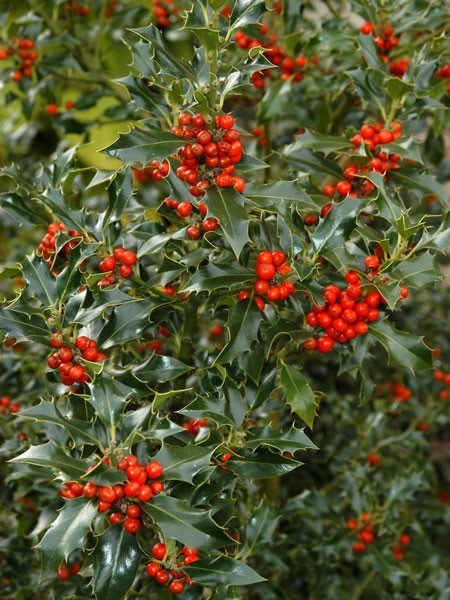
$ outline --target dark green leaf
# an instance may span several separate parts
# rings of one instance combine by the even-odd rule
[[[285,364],[281,367],[280,376],[280,380],[284,396],[294,412],[311,428],[312,428],[316,412],[316,398],[314,393],[305,377],[299,369]]]
[[[264,450],[241,459],[234,457],[228,462],[228,468],[245,479],[251,480],[275,477],[279,477],[297,468],[302,464],[297,461],[287,458],[282,455],[276,454],[268,450]]]
[[[425,345],[421,339],[397,330],[388,322],[385,320],[376,322],[369,327],[370,332],[384,347],[388,353],[390,361],[400,365],[409,369],[413,372],[421,370],[431,369],[433,365],[432,351]]]
[[[217,359],[219,364],[224,364],[232,361],[241,354],[250,349],[252,343],[257,339],[261,318],[261,313],[252,299],[238,302],[231,308],[227,325],[229,330],[229,341]]]
[[[10,460],[10,462],[17,462],[30,464],[59,470],[66,474],[70,479],[77,480],[86,473],[86,465],[84,461],[75,459],[64,453],[52,440],[44,444],[37,446],[32,446],[22,454]]]
[[[211,561],[199,561],[186,567],[186,571],[192,579],[204,585],[214,587],[221,585],[227,586],[234,585],[251,585],[265,580],[255,572],[255,571],[245,564],[229,557],[219,557]]]
[[[166,131],[146,129],[133,129],[129,133],[121,135],[118,140],[102,152],[119,159],[126,164],[131,164],[138,163],[143,165],[152,160],[162,161],[170,155],[186,145],[186,141]]]
[[[133,369],[133,372],[137,378],[145,382],[156,384],[165,381],[171,380],[176,378],[192,369],[192,367],[185,364],[175,358],[167,356],[152,354],[145,362]]]
[[[208,213],[219,220],[220,227],[237,258],[238,258],[245,244],[250,240],[248,232],[248,216],[244,206],[244,198],[232,188],[221,188],[217,186],[213,186],[208,191],[206,198],[206,202],[208,206]]]
[[[157,461],[164,467],[164,474],[165,478],[192,483],[194,478],[199,472],[210,464],[210,458],[213,451],[203,446],[189,445],[184,447],[174,446],[163,444],[162,448],[154,458]]]

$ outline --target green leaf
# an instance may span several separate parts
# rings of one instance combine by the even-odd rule
[[[316,255],[325,254],[338,246],[342,246],[345,241],[349,239],[350,234],[356,226],[356,218],[368,202],[360,200],[348,197],[348,198],[334,205],[326,219],[322,219],[311,238]]]
[[[307,193],[299,186],[297,181],[279,181],[277,182],[268,184],[256,183],[252,183],[246,184],[244,192],[245,197],[259,206],[263,208],[274,206],[281,202],[286,201],[290,202],[294,206],[299,209],[312,210],[317,210],[317,206]]]
[[[41,400],[40,404],[21,411],[20,414],[23,417],[54,424],[65,429],[77,444],[81,441],[97,444],[97,435],[95,430],[89,422],[73,418],[69,419],[65,418],[58,409],[55,402],[48,402]]]
[[[207,52],[215,50],[219,45],[219,38],[220,30],[211,28],[213,16],[207,6],[205,6],[197,0],[194,0],[191,9],[185,12],[183,29],[191,31],[205,48]],[[203,19],[199,18],[202,14]]]
[[[233,420],[229,414],[228,408],[226,404],[226,400],[224,396],[219,397],[219,398],[203,395],[197,398],[182,409],[178,411],[178,413],[197,420],[203,418],[209,419],[215,422],[219,426],[224,425],[233,426]]]
[[[247,25],[259,23],[260,18],[267,10],[264,0],[236,0],[230,16],[230,29],[235,30],[233,29],[241,28]]]
[[[23,265],[23,273],[27,286],[28,292],[40,301],[44,307],[53,307],[57,298],[56,291],[56,282],[55,277],[51,275],[48,263],[34,254],[25,258]]]
[[[292,409],[312,430],[315,415],[316,417],[316,398],[314,393],[305,377],[300,370],[294,367],[284,364],[281,369],[280,374],[280,380],[283,393]]]
[[[317,156],[307,148],[296,146],[296,142],[293,142],[285,147],[283,152],[287,159],[297,167],[303,169],[303,172],[310,174],[311,172],[316,174],[325,175],[329,175],[333,177],[342,177],[342,172],[336,162],[325,158],[321,156]]]
[[[288,146],[285,151],[289,155],[303,148],[309,148],[315,151],[320,151],[326,156],[331,153],[350,148],[351,144],[346,138],[342,137],[324,135],[307,130],[302,134],[298,135],[293,143]]]
[[[201,470],[210,465],[212,450],[202,446],[198,446],[191,444],[187,446],[171,446],[164,443],[161,449],[153,460],[159,461],[164,468],[164,475],[166,479],[183,481],[192,484],[195,477]]]
[[[145,129],[132,129],[129,133],[120,135],[119,139],[106,149],[103,150],[104,153],[121,160],[124,164],[133,164],[138,163],[143,165],[152,160],[162,161],[170,155],[186,145],[186,140],[181,139],[169,132],[159,130]]]
[[[189,293],[196,292],[213,291],[222,288],[228,288],[234,284],[244,283],[248,281],[252,278],[253,274],[249,271],[236,264],[227,265],[223,268],[208,262],[207,265],[198,269],[194,274],[183,291]]]
[[[60,189],[56,190],[49,187],[43,194],[43,198],[42,202],[68,227],[84,233],[86,232],[85,223],[85,216],[83,211],[71,208],[66,201],[63,193]]]
[[[283,433],[269,425],[262,428],[256,428],[248,432],[245,442],[245,446],[252,449],[255,449],[263,445],[273,447],[282,452],[294,452],[298,450],[303,450],[309,448],[318,449],[306,435],[303,429],[298,429],[292,424],[289,430]]]
[[[103,217],[102,224],[103,231],[110,223],[121,220],[124,210],[133,193],[133,184],[131,174],[128,168],[122,171],[117,173],[116,177],[113,179],[108,188],[108,195],[109,199],[108,206]]]
[[[58,516],[37,546],[42,554],[42,573],[46,575],[55,573],[62,562],[66,562],[72,552],[76,550],[84,548],[84,539],[89,532],[93,520],[98,513],[96,503],[92,501],[87,501],[84,497],[79,499],[69,500],[60,512]]]
[[[424,370],[433,368],[433,361],[431,349],[427,347],[421,339],[395,329],[387,320],[376,322],[369,327],[370,332],[384,347],[388,353],[390,362],[391,361],[413,371]]]
[[[88,481],[104,486],[110,486],[125,482],[127,478],[124,471],[118,469],[107,464],[103,460],[99,460],[95,467],[87,472],[85,474],[80,480],[81,483]]]
[[[130,388],[125,386],[115,379],[106,374],[102,374],[102,376],[94,379],[93,383],[89,384],[91,395],[87,399],[94,408],[97,414],[107,427],[114,427],[119,421],[127,399],[131,392]]]
[[[359,34],[358,39],[360,47],[361,52],[365,59],[366,64],[370,67],[379,69],[383,68],[383,64],[380,58],[372,36],[369,35]]]
[[[56,469],[66,474],[70,479],[77,480],[86,473],[86,465],[84,461],[75,459],[66,454],[51,440],[45,444],[34,446],[30,446],[30,448],[18,456],[13,458],[8,462],[13,462],[24,463]]]
[[[271,120],[283,114],[291,98],[292,81],[289,79],[272,83],[266,90],[262,99],[259,104],[258,122],[263,123]]]
[[[271,504],[265,496],[251,517],[246,527],[246,540],[249,550],[249,554],[251,554],[259,548],[270,542],[277,526],[280,517],[272,504]]]
[[[16,303],[4,308],[0,307],[0,329],[10,338],[14,337],[18,341],[33,341],[49,345],[50,332],[45,320],[41,315],[26,313],[14,309],[14,306],[20,306]]]
[[[183,500],[163,495],[159,495],[143,505],[144,510],[155,522],[161,530],[165,539],[174,539],[190,547],[194,547],[204,550],[211,550],[232,543],[231,539],[227,537],[223,531],[212,519],[209,511],[192,508]]]
[[[227,464],[228,468],[245,479],[251,480],[275,477],[280,477],[301,466],[300,462],[288,458],[282,455],[276,454],[268,450],[264,450],[241,459],[234,456]]]
[[[244,197],[231,188],[221,188],[217,186],[213,186],[208,191],[206,197],[206,203],[208,206],[208,214],[213,217],[219,220],[220,227],[237,258],[238,258],[245,244],[250,241],[248,230],[248,216],[244,206]]]
[[[116,344],[132,340],[138,339],[147,325],[152,311],[165,301],[152,298],[143,298],[115,307],[100,333],[97,340],[99,347],[106,349]]]
[[[138,379],[145,382],[155,384],[165,381],[171,380],[176,378],[194,368],[188,365],[187,365],[175,358],[167,356],[152,354],[145,362],[133,369],[133,372]]]
[[[416,251],[428,248],[439,251],[444,252],[448,245],[450,245],[450,211],[447,211],[443,220],[438,227],[430,232],[425,232],[415,246],[414,251]]]
[[[406,81],[398,77],[389,77],[385,83],[386,89],[390,97],[395,100],[400,98],[410,92],[414,90],[414,84]]]
[[[416,191],[419,190],[430,195],[436,195],[445,202],[447,202],[447,193],[445,187],[438,182],[431,174],[419,170],[403,167],[400,169],[390,172],[390,178],[395,182],[403,186],[407,189]]]
[[[262,318],[261,313],[252,299],[237,302],[230,310],[227,324],[229,332],[229,341],[217,359],[218,364],[224,364],[232,361],[241,354],[249,350],[252,344],[257,338],[260,324]]]
[[[219,557],[213,560],[195,562],[184,569],[192,579],[206,586],[211,586],[213,589],[220,585],[228,586],[233,585],[251,585],[265,580],[246,564],[229,557]]]
[[[137,536],[127,532],[122,525],[118,524],[107,529],[99,538],[93,554],[93,575],[91,584],[97,600],[123,600],[132,585],[138,571],[142,555]]]

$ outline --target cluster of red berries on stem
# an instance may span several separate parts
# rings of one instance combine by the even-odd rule
[[[366,550],[367,546],[375,541],[374,525],[370,513],[364,512],[359,519],[350,519],[347,523],[347,527],[352,530],[357,531],[357,535],[358,541],[354,543],[352,548],[355,553],[362,553]]]
[[[60,580],[65,581],[69,579],[71,575],[75,575],[76,574],[80,571],[81,567],[79,563],[77,561],[70,566],[69,566],[65,563],[63,563],[59,566],[58,571],[58,576]]]
[[[103,273],[109,273],[97,283],[98,286],[106,286],[115,283],[119,277],[126,279],[130,278],[133,274],[133,265],[135,265],[137,261],[137,257],[134,251],[121,247],[115,249],[112,256],[107,256],[100,261],[99,266],[99,270]]]
[[[435,74],[435,78],[447,79],[447,92],[449,92],[450,94],[450,63],[448,63],[442,67],[438,68]]]
[[[437,381],[445,385],[446,387],[450,387],[450,373],[446,373],[440,369],[437,369],[433,374],[433,378]],[[446,389],[441,389],[438,393],[440,400],[447,400],[449,397],[449,391]]]
[[[378,291],[370,291],[363,296],[362,281],[358,273],[352,269],[345,273],[345,278],[348,284],[346,289],[342,290],[336,285],[332,284],[327,286],[323,291],[324,305],[313,305],[313,310],[306,315],[306,322],[310,327],[323,329],[326,335],[311,338],[302,344],[306,350],[316,350],[321,353],[328,353],[333,349],[335,342],[343,344],[360,335],[366,334],[368,330],[368,323],[376,321],[379,317],[378,305],[384,300]]]
[[[215,128],[210,130],[202,113],[192,114],[186,112],[180,114],[178,118],[179,124],[171,129],[172,133],[177,136],[189,141],[190,143],[180,149],[178,153],[181,163],[176,172],[178,177],[190,186],[189,190],[192,195],[197,197],[203,195],[213,182],[220,187],[232,187],[239,192],[244,191],[245,183],[241,177],[235,175],[235,165],[241,160],[243,153],[240,132],[233,128],[236,119],[230,114],[219,115],[215,119]]]
[[[254,293],[256,294],[255,301],[260,311],[265,309],[265,301],[263,297],[270,301],[279,301],[284,300],[294,292],[295,288],[293,282],[285,278],[290,272],[290,267],[286,262],[286,255],[280,250],[270,251],[264,250],[257,255],[256,274],[258,278],[253,287]],[[238,295],[238,300],[244,300],[251,297],[250,291],[246,290],[242,290]]]
[[[187,201],[178,202],[178,201],[169,197],[164,200],[165,204],[169,210],[173,210],[177,212],[180,218],[185,219],[194,215],[194,208],[204,217],[206,215],[208,210],[206,204],[199,201],[195,207],[191,202]],[[185,234],[192,240],[197,240],[205,233],[216,230],[219,225],[219,221],[215,218],[201,218],[195,220],[194,224],[190,225]]]
[[[194,420],[196,419],[191,419],[187,422],[182,425],[183,428],[190,434],[194,436],[196,436],[199,432],[201,427],[202,428],[203,428],[207,426],[207,419],[205,418],[200,418],[202,419]]]
[[[389,64],[390,72],[399,77],[403,77],[409,65],[409,60],[405,58],[390,62],[389,52],[398,46],[399,38],[395,35],[392,26],[387,22],[383,27],[377,28],[370,22],[366,22],[361,26],[360,30],[363,35],[372,35],[379,54],[382,61]]]
[[[56,333],[50,339],[50,344],[58,350],[48,358],[47,363],[51,369],[57,369],[63,384],[69,386],[75,383],[82,384],[89,380],[89,376],[84,366],[77,362],[81,357],[90,362],[101,362],[107,358],[106,354],[99,352],[95,341],[85,336],[81,336],[76,338],[73,349],[65,344],[60,334]]]
[[[0,414],[8,414],[6,413],[14,414],[20,411],[20,407],[19,403],[12,402],[10,397],[5,395],[6,396],[0,396]]]
[[[68,229],[63,223],[53,222],[48,225],[46,234],[39,245],[38,250],[46,261],[51,262],[56,255],[57,251],[57,239],[61,231],[67,232],[68,236],[72,238],[81,238],[83,234],[73,229]],[[78,244],[79,239],[68,240],[62,247],[61,251],[67,254]]]
[[[16,68],[12,74],[13,81],[18,82],[24,77],[30,78],[33,72],[32,69],[38,57],[38,53],[35,49],[35,44],[34,40],[27,38],[21,38],[19,39],[13,39],[12,45],[8,48],[0,48],[0,60],[5,60],[14,56],[17,63]]]
[[[134,178],[142,184],[144,184],[150,181],[154,182],[158,182],[165,178],[169,174],[170,166],[167,160],[161,162],[154,160],[148,163],[144,168],[140,169],[132,169],[132,174]]]
[[[74,1],[70,2],[63,3],[61,7],[64,12],[68,14],[69,12],[72,17],[86,17],[90,14],[90,10],[89,6],[85,5],[81,5]]]
[[[55,103],[49,103],[46,107],[46,112],[49,116],[54,117],[58,115],[60,110],[57,104]],[[71,110],[75,107],[75,103],[71,100],[66,100],[64,103],[64,108],[67,110]]]
[[[164,484],[160,479],[163,474],[163,467],[158,461],[152,461],[145,465],[139,464],[138,458],[133,455],[129,455],[119,460],[117,467],[125,472],[128,479],[127,483],[110,486],[99,486],[94,483],[89,482],[84,485],[77,482],[69,482],[61,489],[60,494],[64,499],[72,499],[84,496],[90,499],[99,497],[98,511],[103,512],[112,511],[109,516],[109,520],[112,525],[122,523],[127,532],[134,534],[140,530],[142,510],[139,503],[146,502],[164,490]]]
[[[179,12],[179,8],[175,4],[174,0],[152,0],[154,14],[157,26],[162,29],[168,27],[170,24],[171,16],[175,15]]]
[[[398,538],[397,543],[393,549],[393,555],[394,559],[401,562],[404,558],[407,550],[407,546],[409,545],[411,540],[409,535],[403,534]]]
[[[179,551],[168,554],[166,543],[156,543],[152,549],[152,556],[154,560],[146,565],[146,572],[149,577],[153,579],[160,585],[168,585],[169,591],[175,595],[180,594],[184,591],[186,585],[194,585],[187,574],[182,571],[182,567],[193,563],[199,560],[196,547],[191,549],[185,546]]]
[[[403,384],[399,382],[392,381],[390,385],[390,390],[394,397],[393,400],[396,402],[403,403],[407,401],[412,395],[412,391]]]
[[[292,79],[296,82],[301,82],[304,78],[304,74],[303,70],[306,66],[308,62],[306,56],[300,55],[295,58],[287,55],[285,48],[277,44],[278,39],[276,35],[269,33],[266,25],[261,23],[260,28],[261,34],[260,38],[251,37],[246,35],[244,31],[240,30],[235,34],[235,40],[241,49],[250,49],[256,47],[263,47],[265,50],[265,56],[273,65],[277,65],[278,69],[266,69],[253,73],[251,77],[251,81],[254,86],[260,89],[265,87],[266,78],[273,75],[281,80]]]

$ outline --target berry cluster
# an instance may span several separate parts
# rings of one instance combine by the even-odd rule
[[[50,339],[50,344],[59,350],[50,356],[47,361],[48,366],[52,369],[58,369],[61,381],[65,385],[70,386],[75,383],[82,384],[88,381],[89,377],[84,366],[78,363],[78,359],[81,357],[90,362],[99,362],[104,360],[108,357],[103,352],[99,352],[95,341],[85,336],[81,336],[76,339],[73,349],[65,345],[60,334],[54,334]]]
[[[68,236],[72,238],[81,238],[83,234],[73,229],[68,229],[63,223],[53,222],[47,226],[47,232],[38,247],[38,250],[46,261],[50,262],[55,258],[57,251],[56,242],[61,231],[67,231]],[[78,244],[79,239],[68,240],[62,247],[61,251],[67,254]]]
[[[267,138],[264,135],[264,129],[261,127],[257,127],[252,131],[252,135],[257,138],[258,142],[259,145],[263,147],[267,147],[269,143]]]
[[[363,124],[360,131],[353,136],[350,141],[354,144],[356,150],[361,144],[365,144],[372,153],[376,152],[378,146],[392,143],[394,141],[402,136],[402,124],[398,121],[393,121],[390,125],[390,129],[383,127],[382,122],[376,122],[372,124]]]
[[[212,183],[216,183],[220,187],[232,187],[239,192],[244,191],[245,183],[241,177],[234,175],[236,164],[241,160],[243,151],[240,132],[233,128],[236,119],[230,114],[216,116],[214,129],[210,131],[203,115],[199,113],[193,115],[186,112],[180,114],[178,119],[179,125],[174,126],[171,131],[175,135],[191,142],[180,149],[178,153],[181,163],[176,172],[178,177],[190,186],[189,191],[194,196],[201,196]]]
[[[46,112],[49,116],[54,117],[58,115],[60,110],[57,104],[53,103],[49,103],[46,107]],[[71,100],[68,100],[64,102],[64,108],[67,110],[71,110],[75,107],[75,103]]]
[[[199,433],[200,429],[200,428],[208,426],[207,425],[207,419],[205,418],[200,418],[202,419],[194,420],[196,419],[191,419],[187,422],[182,425],[182,427],[186,429],[188,433],[194,436],[195,436]]]
[[[199,560],[196,548],[191,549],[186,546],[183,547],[181,551],[177,550],[169,554],[167,551],[167,546],[163,543],[158,543],[153,546],[152,551],[153,561],[147,564],[146,568],[146,572],[148,576],[156,581],[160,585],[168,585],[169,591],[175,595],[180,594],[184,591],[185,585],[195,585],[185,573],[180,569]]]
[[[130,278],[133,274],[133,270],[132,266],[136,264],[137,258],[136,253],[132,250],[121,247],[115,249],[112,256],[108,256],[102,259],[99,265],[99,270],[103,273],[109,273],[97,283],[98,286],[106,286],[115,283],[119,277],[126,279]]]
[[[435,77],[438,78],[444,79],[448,79],[447,84],[447,92],[449,92],[450,94],[450,63],[448,63],[442,67],[438,68],[435,74]]]
[[[60,492],[61,496],[66,499],[72,499],[82,496],[92,499],[97,496],[99,500],[98,509],[101,513],[112,510],[109,516],[109,520],[112,525],[122,523],[127,532],[135,534],[141,529],[140,517],[143,511],[137,502],[146,502],[164,490],[164,485],[160,478],[163,473],[163,466],[158,462],[152,461],[145,465],[140,465],[137,456],[129,455],[119,460],[117,467],[126,472],[128,482],[124,484],[118,484],[111,487],[107,486],[98,486],[90,481],[84,485],[77,482],[67,482]],[[151,479],[151,484],[146,482]]]
[[[80,571],[81,567],[79,563],[75,561],[70,567],[64,563],[61,564],[58,569],[58,576],[60,580],[65,581],[69,579],[71,575],[75,575],[76,574]]]
[[[169,197],[164,200],[165,204],[169,210],[176,210],[180,218],[185,219],[193,215],[194,208],[203,216],[207,214],[207,206],[202,202],[197,203],[196,207],[195,208],[191,202],[187,201],[179,202],[172,198]],[[203,234],[217,229],[219,222],[216,218],[208,218],[204,219],[200,218],[195,219],[195,223],[189,226],[186,232],[187,235],[190,239],[195,240],[199,239]]]
[[[281,250],[269,251],[265,250],[260,252],[257,257],[256,272],[258,279],[254,284],[253,289],[256,295],[255,301],[261,312],[265,306],[265,302],[262,296],[265,296],[268,301],[280,301],[285,299],[292,294],[295,290],[293,282],[284,278],[290,273],[290,267],[286,262],[286,256]],[[238,295],[238,300],[244,300],[251,297],[250,291],[246,290],[242,290]]]
[[[359,519],[350,519],[347,523],[347,527],[352,530],[357,531],[357,535],[358,541],[354,543],[352,550],[356,553],[360,553],[364,552],[369,544],[373,543],[375,539],[374,528],[370,514],[366,512],[364,512]]]
[[[86,5],[81,5],[73,1],[74,2],[68,2],[64,3],[61,7],[63,11],[67,14],[69,14],[73,17],[77,18],[78,17],[87,17],[90,12],[90,8]]]
[[[152,0],[153,7],[153,11],[155,16],[156,24],[161,29],[168,27],[170,24],[171,16],[175,15],[179,12],[179,8],[175,4],[174,0]]]
[[[373,35],[375,44],[380,55],[381,60],[389,65],[390,71],[393,74],[399,77],[403,77],[409,65],[409,60],[405,58],[393,61],[389,64],[390,59],[389,54],[391,50],[398,46],[399,38],[394,35],[394,31],[391,25],[387,23],[376,31],[374,24],[370,22],[366,22],[361,26],[360,30],[363,35]]]
[[[158,182],[165,178],[169,174],[170,168],[169,162],[165,160],[161,162],[154,160],[147,164],[144,168],[140,169],[132,169],[132,174],[134,178],[142,184],[144,184],[150,181],[154,182]]]
[[[8,413],[13,414],[17,413],[20,409],[20,405],[18,403],[12,402],[10,397],[8,396],[0,396],[0,414],[6,414]]]
[[[381,459],[379,454],[377,452],[371,451],[367,456],[367,461],[371,467],[375,467],[379,465]]]
[[[369,291],[363,298],[363,290],[361,286],[361,278],[356,271],[350,270],[344,275],[348,285],[346,289],[342,290],[336,285],[329,285],[323,290],[324,306],[313,305],[313,310],[306,315],[306,323],[313,328],[322,328],[326,335],[312,338],[303,343],[303,347],[308,350],[316,349],[319,353],[326,353],[332,350],[335,342],[343,344],[356,337],[368,333],[368,323],[376,321],[379,317],[378,305],[384,300],[378,291]]]
[[[433,377],[436,381],[442,382],[445,386],[450,388],[450,373],[445,373],[439,369],[434,372]],[[442,400],[447,400],[449,396],[449,391],[446,389],[441,389],[439,392],[439,398]]]
[[[398,561],[402,561],[404,558],[407,550],[407,546],[409,545],[411,540],[409,536],[405,534],[401,534],[396,545],[393,549],[393,557]]]
[[[407,401],[412,395],[412,391],[403,384],[398,382],[392,381],[390,385],[390,390],[393,395],[393,400],[396,402],[403,403]]]
[[[21,38],[19,39],[14,39],[12,44],[8,49],[0,48],[0,60],[5,60],[12,56],[16,64],[15,70],[13,71],[12,76],[13,81],[18,82],[24,77],[32,77],[32,69],[38,57],[38,53],[35,49],[35,44],[34,40],[27,38]]]
[[[301,82],[304,78],[304,74],[303,70],[307,64],[307,58],[302,55],[295,58],[287,55],[284,47],[276,43],[278,40],[277,36],[269,33],[266,25],[260,24],[261,38],[256,38],[248,36],[241,30],[236,33],[235,40],[241,49],[250,49],[256,47],[263,47],[265,50],[265,55],[270,62],[278,67],[278,69],[266,69],[253,73],[251,77],[251,81],[255,87],[262,89],[265,87],[266,79],[273,75],[281,80],[292,79],[296,82]]]

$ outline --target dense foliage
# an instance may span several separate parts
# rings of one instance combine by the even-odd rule
[[[115,600],[128,598],[281,599],[440,599],[450,596],[448,541],[450,489],[448,425],[450,350],[445,248],[450,244],[450,225],[445,181],[449,171],[448,120],[449,48],[445,35],[448,12],[443,2],[363,0],[298,1],[152,0],[97,0],[76,2],[22,0],[0,7],[1,144],[0,151],[1,288],[5,301],[0,309],[2,460],[0,573],[2,599],[92,598]]]

